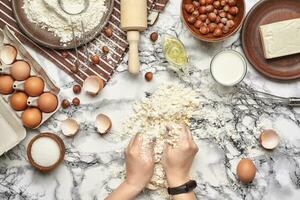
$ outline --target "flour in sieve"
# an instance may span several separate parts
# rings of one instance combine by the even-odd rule
[[[172,145],[176,145],[179,135],[180,128],[182,123],[189,124],[189,120],[192,116],[199,106],[199,101],[196,92],[192,89],[180,84],[175,83],[171,84],[163,85],[148,98],[143,99],[141,102],[137,102],[133,108],[134,112],[124,123],[124,134],[132,136],[138,133],[143,135],[143,148],[147,148],[149,146],[149,142],[155,141],[154,151],[156,164],[155,165],[153,178],[148,186],[151,189],[156,189],[166,187],[167,183],[166,184],[165,174],[161,163],[161,159],[165,143],[168,143]]]
[[[53,33],[56,36],[60,38],[60,42],[65,43],[72,41],[73,37],[71,25],[73,23],[76,38],[77,37],[81,37],[81,20],[84,26],[85,32],[89,33],[94,31],[97,27],[107,9],[105,5],[105,0],[89,0],[89,5],[86,11],[79,15],[69,15],[62,10],[59,5],[57,0],[24,0],[24,4],[23,8],[29,20],[30,21]],[[83,4],[83,0],[64,0],[64,7],[66,7],[68,12],[75,13],[82,8]]]

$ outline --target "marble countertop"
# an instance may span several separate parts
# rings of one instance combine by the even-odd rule
[[[158,88],[161,84],[171,82],[185,82],[200,91],[203,101],[202,115],[193,117],[191,128],[200,150],[195,160],[193,169],[198,185],[196,192],[198,199],[240,199],[255,200],[260,199],[271,200],[282,199],[295,200],[300,198],[300,110],[285,107],[270,100],[260,98],[255,90],[261,90],[283,96],[299,96],[300,81],[286,82],[277,82],[267,79],[257,72],[250,65],[245,81],[235,88],[225,89],[214,83],[208,71],[210,61],[214,54],[223,49],[232,49],[242,52],[238,33],[224,42],[212,44],[203,43],[192,37],[180,20],[180,0],[171,0],[156,24],[143,34],[141,48],[142,73],[137,77],[131,77],[126,71],[126,58],[101,94],[94,99],[83,94],[79,95],[81,106],[58,111],[55,115],[37,130],[28,131],[26,139],[19,145],[4,155],[0,157],[0,200],[102,200],[122,181],[124,161],[123,150],[127,143],[129,138],[121,137],[122,122],[130,114],[133,103]],[[33,169],[27,161],[26,151],[27,145],[31,138],[40,132],[53,132],[62,137],[66,145],[66,154],[64,163],[51,173],[42,174]],[[163,60],[162,50],[159,42],[152,44],[149,39],[149,34],[156,30],[160,36],[167,33],[177,36],[183,42],[187,49],[191,66],[189,75],[180,80],[175,73],[167,70],[160,64]],[[42,65],[61,89],[62,98],[74,98],[72,87],[74,83],[72,79],[36,52],[30,51],[33,55]],[[243,185],[236,180],[235,170],[238,160],[243,157],[249,157],[253,159],[257,168],[257,174],[254,182],[248,185]],[[274,128],[281,137],[280,147],[273,151],[264,151],[257,143],[260,130],[264,128]],[[113,122],[113,128],[109,135],[102,137],[97,133],[94,127],[95,116],[100,113],[104,113],[110,116]],[[80,122],[81,130],[75,138],[67,138],[62,135],[60,128],[61,121],[68,117],[72,116]],[[157,192],[146,191],[136,199],[155,200],[164,199]],[[154,78],[152,82],[146,82],[142,75],[147,71],[154,71]],[[259,0],[247,0],[247,11]]]

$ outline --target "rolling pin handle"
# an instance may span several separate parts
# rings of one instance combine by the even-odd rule
[[[140,65],[138,51],[138,45],[140,37],[140,32],[138,31],[128,31],[127,34],[127,38],[129,45],[129,50],[128,67],[128,71],[132,74],[138,74],[140,69]]]

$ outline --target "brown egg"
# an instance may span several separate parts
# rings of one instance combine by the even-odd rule
[[[14,63],[13,64],[10,70],[11,74],[11,75],[15,80],[22,81],[28,79],[30,75],[30,71],[31,69],[28,63],[24,61],[18,61]]]
[[[27,107],[27,102],[28,96],[23,92],[17,92],[13,94],[10,98],[10,104],[13,109],[17,111],[21,111],[26,109]]]
[[[5,95],[10,94],[14,91],[13,86],[14,81],[12,77],[8,75],[2,75],[4,76],[0,76],[0,93]]]
[[[252,160],[250,159],[241,159],[240,162],[239,162],[236,170],[237,172],[238,179],[242,182],[246,184],[252,182],[255,177],[256,172],[256,168]]]
[[[41,111],[37,108],[28,108],[22,113],[21,117],[23,125],[28,128],[34,128],[38,126],[41,123],[42,119],[42,115]]]
[[[43,112],[48,113],[55,111],[58,105],[58,100],[56,96],[51,93],[47,92],[48,93],[43,93],[38,99],[38,105],[39,109]]]
[[[41,78],[37,77],[32,77],[28,78],[25,82],[24,87],[24,91],[30,96],[34,97],[39,96],[43,93],[44,87],[44,82]]]

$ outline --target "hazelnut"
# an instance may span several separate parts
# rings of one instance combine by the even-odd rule
[[[202,26],[199,30],[201,34],[205,35],[209,33],[209,31],[208,27],[204,26]]]
[[[199,2],[201,6],[207,5],[206,4],[206,0],[200,0]]]
[[[111,37],[113,33],[113,31],[111,27],[106,27],[104,31],[106,36],[109,37]]]
[[[192,13],[192,16],[197,17],[201,14],[198,12],[200,11],[196,10]]]
[[[218,15],[215,22],[218,23],[216,24],[220,23],[221,19],[220,15],[219,17]]]
[[[213,12],[214,8],[212,5],[207,5],[206,8],[206,12],[208,13]]]
[[[79,106],[80,105],[80,101],[79,98],[75,97],[74,99],[73,97],[72,104],[75,106]]]
[[[234,16],[228,13],[227,12],[226,18],[229,20],[233,20],[234,18]]]
[[[61,104],[62,108],[65,109],[69,107],[70,106],[70,102],[66,99],[64,99]]]
[[[218,37],[220,37],[222,34],[222,30],[220,28],[216,28],[213,33],[213,36]]]
[[[98,64],[100,61],[100,59],[98,55],[96,54],[95,54],[91,56],[90,59],[91,60],[93,64]]]
[[[206,0],[206,4],[209,5],[213,4],[214,0]]]
[[[221,30],[225,25],[223,23],[219,23],[218,26]]]
[[[209,13],[208,15],[208,19],[212,22],[216,21],[217,15],[214,13]]]
[[[221,5],[220,1],[214,1],[213,6],[217,9],[218,9],[222,6]]]
[[[225,26],[228,20],[227,18],[222,18],[221,20],[221,24],[222,22]]]
[[[204,23],[200,20],[197,20],[194,25],[195,28],[199,29],[203,24]]]
[[[236,0],[228,0],[229,7],[230,6],[236,6],[237,2]]]
[[[225,18],[226,16],[226,12],[223,11],[219,13],[219,15],[221,18]]]
[[[218,10],[216,9],[214,9],[213,13],[215,13],[217,15],[218,14]]]
[[[62,50],[61,55],[63,58],[67,58],[69,54],[68,51],[63,51]]]
[[[239,11],[238,7],[234,6],[235,7],[230,7],[229,12],[231,15],[237,15]]]
[[[214,30],[218,27],[216,23],[212,23],[208,25],[208,28],[210,33],[214,32]]]
[[[78,85],[74,85],[73,87],[73,91],[75,94],[79,94],[81,91],[81,86],[77,84]]]
[[[195,9],[193,4],[185,4],[185,6],[184,7],[187,12],[190,13],[194,12]]]
[[[145,74],[145,78],[147,81],[151,81],[153,78],[153,73],[152,72],[148,72]]]
[[[208,19],[206,19],[205,24],[207,25],[211,23],[212,22]]]
[[[75,63],[75,66],[71,66],[70,70],[74,73],[78,73],[79,71],[78,63]]]
[[[105,54],[107,54],[109,52],[109,48],[107,46],[103,46],[102,48],[102,52]]]
[[[206,14],[206,7],[205,6],[201,6],[199,9],[199,13],[202,14]]]
[[[224,34],[228,33],[230,29],[229,28],[228,26],[223,26],[222,31]]]
[[[197,1],[193,1],[193,4],[195,8],[199,8],[200,7],[200,3]]]
[[[152,42],[156,42],[158,38],[158,33],[157,32],[153,32],[152,34],[151,32],[150,38]]]
[[[196,17],[192,16],[189,16],[187,20],[190,24],[194,24],[196,21]]]
[[[220,3],[223,8],[226,4],[226,0],[221,0]]]
[[[226,26],[228,26],[230,28],[234,27],[235,24],[233,20],[228,20],[226,24]]]
[[[227,12],[229,11],[230,7],[229,5],[225,5],[223,8],[224,11]]]
[[[197,18],[203,22],[205,22],[207,18],[207,15],[203,15],[205,14],[201,15]]]

